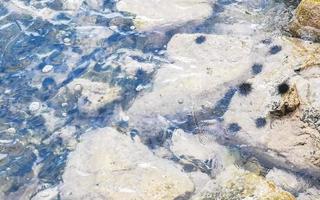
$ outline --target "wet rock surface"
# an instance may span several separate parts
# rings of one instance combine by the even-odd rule
[[[72,101],[72,98],[77,98],[76,102],[78,110],[81,112],[88,115],[97,115],[102,108],[108,104],[110,104],[119,99],[120,95],[120,88],[106,84],[102,82],[94,82],[87,79],[75,79],[68,85],[60,90],[56,96],[54,101],[56,101],[60,104],[68,104],[68,102]]]
[[[117,3],[117,8],[119,11],[128,12],[134,15],[134,20],[135,28],[143,31],[155,29],[164,29],[169,27],[182,25],[188,22],[196,23],[200,23],[210,16],[212,12],[212,6],[214,2],[213,0],[166,0],[162,1],[152,0],[145,1],[137,0],[122,0]]]
[[[178,196],[193,191],[194,187],[192,182],[187,175],[182,173],[180,167],[167,160],[158,158],[152,154],[145,145],[140,142],[138,138],[131,138],[111,128],[103,128],[105,129],[94,130],[81,138],[81,142],[70,156],[65,172],[63,176],[64,182],[61,187],[61,197],[64,199],[155,199],[173,199]],[[83,165],[83,163],[91,163],[87,165]]]
[[[152,91],[144,94],[136,99],[134,103],[127,112],[131,126],[146,134],[155,134],[159,129],[154,130],[159,123],[159,128],[171,125],[165,119],[173,119],[177,114],[182,117],[177,119],[177,125],[185,123],[188,118],[192,121],[195,114],[203,109],[207,109],[213,106],[224,94],[229,92],[232,97],[233,90],[231,89],[233,80],[241,79],[248,75],[248,71],[253,63],[250,58],[252,56],[253,42],[249,37],[243,37],[218,35],[184,34],[178,34],[173,37],[169,43],[167,52],[171,63],[163,66],[156,73]],[[222,116],[224,111],[223,107],[228,105],[221,105],[216,111],[216,117]],[[212,115],[211,112],[206,115]]]
[[[232,100],[229,109],[224,116],[225,124],[237,123],[240,128],[230,139],[236,141],[236,143],[248,145],[248,148],[252,147],[261,153],[270,156],[270,159],[277,159],[279,165],[286,166],[295,170],[310,173],[315,176],[319,176],[319,166],[317,162],[319,147],[318,139],[319,133],[315,127],[309,125],[301,120],[303,113],[317,105],[316,101],[310,101],[307,93],[313,94],[313,98],[317,98],[317,90],[312,91],[309,87],[307,83],[303,81],[304,77],[304,69],[297,74],[294,71],[294,66],[301,65],[300,59],[304,57],[308,58],[310,55],[318,56],[318,50],[319,46],[315,43],[312,48],[307,47],[311,44],[306,42],[293,40],[280,40],[283,49],[278,55],[274,55],[270,60],[264,64],[264,71],[260,74],[248,80],[252,86],[252,92],[246,96],[237,93]],[[314,49],[314,51],[306,52],[293,48],[292,43],[294,45],[299,44],[301,48]],[[281,67],[272,63],[277,59],[283,60]],[[246,112],[243,116],[237,114]],[[297,60],[295,54],[300,57]],[[291,166],[286,163],[292,163]],[[264,119],[263,124],[261,119]]]

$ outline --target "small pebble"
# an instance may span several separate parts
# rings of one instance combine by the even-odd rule
[[[113,26],[115,25],[108,27],[112,30],[117,30],[117,26]]]
[[[16,129],[12,127],[8,129],[7,130],[6,132],[10,134],[15,134],[16,133]]]
[[[63,107],[67,107],[68,105],[68,103],[62,103],[61,106]]]
[[[3,92],[6,94],[10,94],[11,92],[11,90],[9,89],[7,89]]]
[[[53,68],[53,66],[51,65],[47,65],[43,67],[42,71],[43,73],[47,73],[51,71]]]
[[[64,43],[70,43],[71,41],[71,39],[69,38],[65,38],[63,39]]]
[[[136,27],[135,26],[131,26],[130,28],[131,30],[135,30]]]
[[[39,108],[40,110],[40,106],[41,106],[39,102],[32,102],[29,106],[29,110],[32,112],[34,112],[38,110]]]
[[[78,92],[82,90],[82,85],[78,84],[76,86],[75,84],[74,91],[78,91]]]

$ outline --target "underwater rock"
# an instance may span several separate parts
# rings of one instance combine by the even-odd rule
[[[98,10],[103,10],[104,2],[106,1],[102,0],[85,0],[85,2],[90,8]]]
[[[102,10],[103,6],[103,0],[61,0],[61,2],[63,6],[64,10],[70,10],[75,11],[79,10],[82,4],[84,3],[90,7],[91,8],[99,10]]]
[[[153,73],[158,65],[153,55],[144,53],[141,51],[135,50],[131,50],[122,48],[116,51],[117,55],[117,57],[113,57],[107,58],[106,62],[107,66],[111,66],[114,68],[118,67],[116,66],[121,66],[121,69],[125,72],[128,77],[134,77],[137,75],[137,71],[141,70],[142,71],[146,72],[146,74],[150,74]]]
[[[190,158],[193,158],[201,160],[205,160],[210,159],[211,156],[218,153],[222,155],[223,154],[222,158],[226,159],[226,161],[229,160],[227,163],[229,163],[233,160],[230,155],[228,155],[226,148],[222,146],[215,142],[214,137],[213,137],[204,133],[206,135],[195,135],[188,133],[187,133],[180,129],[178,129],[173,132],[172,139],[172,146],[171,144],[170,150],[176,155],[180,157],[181,156],[186,156]]]
[[[119,98],[120,92],[120,88],[114,86],[110,86],[109,84],[101,82],[95,82],[85,79],[80,78],[74,80],[69,84],[59,90],[58,94],[55,97],[60,104],[67,103],[71,98],[76,98],[76,102],[80,112],[85,113],[92,116],[97,114],[102,107],[108,104],[113,102]]]
[[[306,112],[319,106],[320,96],[316,84],[318,83],[314,70],[318,69],[319,50],[320,46],[319,44],[307,42],[297,39],[279,38],[275,42],[282,46],[282,50],[277,54],[268,56],[264,65],[264,71],[247,81],[252,84],[253,90],[250,94],[245,97],[237,93],[232,100],[229,109],[224,116],[226,126],[232,123],[237,123],[241,128],[235,135],[228,134],[222,137],[229,140],[234,144],[240,145],[243,150],[250,151],[259,156],[264,161],[268,163],[298,172],[310,174],[317,177],[320,176],[320,135],[318,130],[309,124],[316,123],[317,112]],[[257,124],[257,119],[264,119],[263,127]],[[297,72],[296,68],[300,68]]]
[[[193,184],[187,175],[181,172],[181,168],[173,162],[156,157],[146,146],[141,143],[137,137],[132,138],[111,128],[104,128],[91,131],[83,136],[75,151],[70,154],[65,171],[63,175],[63,183],[60,188],[61,195],[61,199],[147,199],[171,200],[178,196],[183,195],[188,192],[192,192],[194,188]]]
[[[309,189],[304,192],[300,194],[299,195],[297,198],[297,200],[315,200],[320,199],[320,191],[318,189],[314,188],[311,188]]]
[[[196,169],[199,168],[201,172],[206,173],[211,177],[215,177],[229,165],[233,165],[235,161],[235,157],[228,151],[226,147],[222,146],[216,142],[214,136],[204,133],[195,135],[187,133],[180,129],[178,129],[173,132],[172,139],[172,144],[170,145],[170,149],[174,155],[180,159],[180,162],[183,162],[184,164],[188,163],[188,165],[194,166]]]
[[[84,25],[76,27],[77,36],[76,45],[80,46],[83,53],[88,53],[88,54],[101,45],[105,39],[111,36],[113,32],[108,28],[100,26],[95,26]],[[72,60],[71,59],[70,63],[75,64],[76,62]]]
[[[320,39],[320,1],[318,0],[302,0],[296,10],[295,16],[293,21],[290,26],[290,30],[294,36],[297,36],[303,38],[319,41]]]
[[[294,196],[278,187],[272,182],[265,179],[261,176],[256,175],[256,174],[232,167],[230,167],[215,179],[208,182],[204,189],[198,194],[191,199],[196,200],[215,200],[217,199],[222,200],[226,200],[257,199],[268,199],[295,200]]]
[[[63,6],[63,9],[66,10],[73,10],[71,11],[77,10],[79,9],[83,2],[83,0],[62,0],[61,2]]]
[[[212,108],[219,99],[225,95],[227,99],[233,96],[234,90],[230,90],[231,82],[243,79],[250,75],[249,72],[253,63],[251,52],[253,48],[253,42],[249,37],[218,35],[184,34],[177,34],[170,41],[167,48],[167,53],[172,62],[168,64],[162,65],[155,75],[152,91],[144,93],[138,97],[128,111],[130,126],[146,134],[155,134],[163,130],[159,127],[165,128],[168,124],[168,119],[175,118],[176,123],[180,123],[179,120],[185,121],[188,115],[192,118],[195,112],[199,111],[203,108]],[[202,36],[206,38],[201,44],[197,44],[197,38]],[[222,106],[227,107],[228,100],[221,101]]]
[[[297,194],[306,190],[309,186],[308,182],[299,177],[294,174],[280,169],[274,168],[270,170],[266,176],[266,179],[270,181],[272,181],[279,187],[293,194]]]
[[[54,188],[49,188],[41,191],[36,194],[36,195],[29,199],[32,200],[53,200],[57,198],[58,198],[58,188],[56,187],[52,187]]]
[[[169,28],[173,26],[178,27],[176,26],[182,25],[188,22],[197,23],[203,21],[207,18],[212,14],[212,5],[215,0],[160,0],[162,1],[154,0],[120,0],[117,4],[117,9],[120,11],[132,13],[135,17],[134,18],[134,23],[136,28],[141,31],[146,31],[155,29],[162,29]]]

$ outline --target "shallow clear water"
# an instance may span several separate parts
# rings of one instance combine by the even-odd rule
[[[196,110],[194,116],[189,113],[176,113],[164,117],[172,124],[159,135],[148,134],[147,130],[158,129],[147,123],[145,132],[133,126],[121,116],[135,103],[136,99],[153,90],[154,78],[163,65],[172,63],[167,53],[167,45],[171,38],[180,33],[195,33],[219,35],[233,35],[249,37],[258,42],[264,40],[267,44],[269,39],[286,34],[285,27],[292,15],[293,8],[280,1],[262,0],[256,1],[250,0],[246,1],[220,0],[215,4],[212,14],[208,19],[196,24],[190,22],[156,31],[138,31],[134,25],[133,14],[116,10],[116,1],[106,0],[97,7],[84,3],[75,9],[66,9],[61,1],[47,0],[4,0],[0,4],[0,171],[0,197],[7,199],[27,199],[44,189],[54,187],[62,183],[62,178],[70,152],[72,152],[82,135],[91,130],[103,127],[114,127],[120,131],[130,133],[132,138],[137,134],[149,149],[157,154],[157,149],[168,148],[167,141],[178,127],[189,133],[209,132],[213,130],[205,125],[212,120],[218,121],[218,126],[213,129],[219,134],[226,132],[236,132],[241,128],[234,124],[224,128],[220,124],[233,96],[239,91],[237,83],[248,77],[240,77],[227,84],[229,88],[226,93],[219,95],[218,101],[200,111]],[[67,88],[73,84],[77,84],[84,88],[86,84],[85,79],[95,82],[101,82],[107,84],[109,88],[117,88],[117,98],[102,103],[97,106],[86,107],[86,103],[93,99],[84,98],[77,92],[70,93]],[[238,162],[244,162],[247,153],[239,152],[238,146],[221,141],[230,150],[241,157]],[[196,160],[192,161],[205,173],[211,173],[206,164]],[[273,167],[262,158],[261,162],[268,169]],[[253,68],[256,74],[260,73],[261,69],[258,65]],[[185,165],[183,169],[192,171],[193,166]],[[144,119],[136,119],[142,123]],[[274,47],[274,53],[279,50]],[[94,93],[100,93],[98,88]]]

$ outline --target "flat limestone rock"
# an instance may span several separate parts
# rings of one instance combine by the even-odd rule
[[[261,73],[247,80],[246,83],[251,84],[251,92],[248,94],[237,93],[233,98],[228,110],[224,116],[224,123],[228,130],[227,138],[231,140],[238,145],[242,145],[243,149],[248,149],[261,157],[274,164],[295,171],[309,173],[315,176],[320,176],[320,139],[319,129],[317,131],[319,111],[317,111],[319,104],[320,97],[318,88],[319,83],[318,79],[319,69],[317,65],[319,58],[319,44],[307,42],[297,39],[280,38],[274,42],[283,49],[276,54],[268,56],[268,60],[263,65],[263,69]]]
[[[102,129],[94,130],[88,133],[83,136],[75,151],[71,153],[63,176],[63,184],[60,188],[62,199],[105,199],[120,200],[125,199],[166,200],[171,200],[178,196],[183,195],[188,192],[192,192],[194,188],[193,184],[187,175],[181,172],[181,169],[175,164],[167,160],[156,157],[150,150],[137,139],[133,139],[111,128],[104,128]]]
[[[203,107],[212,107],[230,88],[230,83],[246,77],[250,74],[250,70],[253,63],[252,60],[254,46],[254,42],[248,37],[217,35],[183,34],[176,34],[169,43],[167,49],[168,57],[173,61],[169,64],[165,64],[157,71],[151,92],[146,92],[137,98],[132,106],[127,113],[130,119],[130,124],[137,129],[150,129],[153,134],[157,123],[161,126],[166,123],[166,119],[174,116],[181,115],[186,116],[200,110]]]
[[[134,22],[137,29],[142,31],[151,30],[157,28],[163,28],[173,26],[177,26],[182,25],[188,22],[200,22],[204,20],[209,17],[212,13],[212,6],[213,1],[209,0],[120,0],[117,4],[117,8],[119,11],[123,11],[131,13],[135,16]]]

